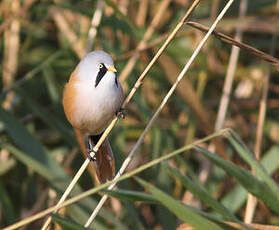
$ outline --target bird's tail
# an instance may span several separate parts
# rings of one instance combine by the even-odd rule
[[[95,155],[96,159],[94,162],[98,178],[100,182],[100,183],[104,183],[114,178],[115,173],[114,158],[113,153],[110,144],[107,138],[106,138],[102,145],[100,147],[98,151]],[[91,135],[90,137],[89,135],[89,142],[93,142],[94,145],[96,145],[101,136],[102,135],[94,135],[96,136]]]

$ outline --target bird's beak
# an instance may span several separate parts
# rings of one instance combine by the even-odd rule
[[[115,72],[117,72],[116,68],[113,66],[109,68],[108,67],[108,71]]]

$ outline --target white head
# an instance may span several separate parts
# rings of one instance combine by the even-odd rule
[[[112,83],[115,82],[115,78],[116,78],[115,74],[116,70],[114,66],[113,60],[109,54],[103,51],[99,50],[100,51],[94,51],[89,53],[84,57],[83,58],[79,64],[78,77],[84,82],[94,85],[95,88],[99,87],[104,84],[108,83]]]

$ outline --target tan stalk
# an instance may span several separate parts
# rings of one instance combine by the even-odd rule
[[[269,67],[264,77],[263,82],[262,90],[262,94],[260,102],[259,114],[258,119],[256,135],[256,141],[254,149],[254,155],[256,160],[258,161],[260,160],[261,146],[262,144],[263,130],[266,114],[267,103],[269,86],[270,72],[270,67]],[[257,199],[256,197],[249,193],[248,196],[246,206],[244,221],[246,223],[252,223],[257,204]],[[275,50],[276,41],[278,34],[274,34],[272,37],[271,47],[271,51],[270,52],[273,57]],[[279,12],[279,1],[277,1],[277,16]],[[254,175],[256,174],[254,170],[252,168],[252,172]]]
[[[28,11],[28,9],[37,1],[35,0],[25,0],[23,4],[17,11],[12,14],[10,14],[8,18],[6,18],[2,24],[0,26],[0,34],[5,31],[5,29],[16,19],[14,18],[19,18],[24,16]],[[3,0],[1,3],[5,3]],[[1,14],[3,12],[0,12],[0,16]]]
[[[97,34],[97,29],[100,23],[102,17],[102,13],[104,5],[104,4],[103,0],[98,0],[96,12],[95,10],[94,15],[92,18],[91,22],[91,26],[88,33],[88,39],[86,47],[86,51],[87,53],[91,51],[92,46],[94,42],[94,40]]]
[[[233,80],[237,66],[240,48],[236,46],[233,46],[232,49],[230,57],[226,75],[225,77],[225,81],[222,95],[219,108],[215,125],[215,131],[216,131],[220,130],[223,126],[225,120],[229,102]],[[241,19],[245,16],[247,8],[247,0],[242,0],[240,4],[239,13],[239,19]],[[241,42],[242,40],[242,27],[240,23],[236,30],[235,40]]]
[[[142,27],[146,26],[145,25],[147,13],[148,5],[148,0],[142,0],[140,1],[139,2],[139,6],[138,13],[136,18],[136,22],[137,26]]]
[[[153,47],[166,40],[169,35],[167,32],[166,34],[164,34],[148,43],[143,47],[139,50],[135,49],[127,52],[120,56],[115,58],[117,61],[126,59],[132,56],[137,52],[142,52]],[[181,36],[183,35],[181,34],[179,35]],[[177,38],[178,36],[178,35],[176,36]]]
[[[128,156],[123,163],[120,169],[115,177],[113,181],[114,181],[120,177],[124,172],[133,158],[134,154],[135,156],[136,151],[143,141],[145,136],[147,133],[151,128],[153,124],[157,119],[161,111],[177,87],[179,83],[183,78],[185,74],[186,73],[203,46],[215,28],[217,24],[222,18],[233,2],[235,0],[230,0],[223,9],[214,22],[207,33],[199,44],[190,58],[187,62],[183,69],[178,76],[176,81],[172,86],[156,111],[147,125],[136,143],[131,151]],[[97,215],[104,203],[108,197],[108,195],[104,195],[100,201],[90,217],[84,226],[89,227],[92,222]],[[113,189],[116,183],[113,183],[108,187],[109,191]]]
[[[216,32],[213,32],[213,35],[219,39],[229,44],[236,46],[268,62],[273,65],[278,71],[279,69],[279,59],[276,58],[264,52],[257,49],[242,42],[239,42],[232,38],[222,33],[218,32],[214,31]],[[207,32],[209,28],[198,23],[194,22],[187,22],[187,24],[191,26],[204,32]]]
[[[69,41],[72,48],[81,59],[84,55],[85,57],[86,52],[80,40],[79,40],[69,24],[66,20],[62,11],[62,10],[57,7],[51,7],[50,11],[52,16],[54,19],[55,23],[56,23],[58,28],[63,32]]]
[[[161,19],[165,12],[170,2],[170,0],[162,0],[159,6],[158,12],[153,19],[150,25],[147,29],[143,37],[143,38],[138,45],[136,49],[137,53],[136,51],[133,56],[129,59],[126,65],[121,73],[119,77],[120,81],[120,82],[124,82],[134,67],[139,57],[139,50],[141,50],[145,46],[147,42],[151,37],[155,29],[161,20]]]
[[[18,66],[18,58],[20,43],[20,38],[19,34],[20,30],[20,19],[16,17],[12,19],[12,20],[10,25],[5,29],[4,34],[4,49],[3,62],[2,81],[3,89],[4,91],[11,87],[14,82],[14,79],[17,72]],[[2,3],[4,10],[8,11],[4,14],[5,20],[12,14],[12,15],[19,11],[21,5],[19,0],[14,0],[13,2],[3,1]],[[14,92],[9,92],[6,96],[5,100],[3,101],[2,106],[5,109],[10,109],[11,107],[14,96]],[[13,158],[9,158],[9,151],[6,149],[0,149],[0,159],[3,160],[15,163]]]
[[[18,65],[18,55],[20,43],[19,35],[20,27],[20,22],[19,18],[16,17],[12,19],[12,20],[9,27],[7,27],[4,33],[4,50],[3,73],[3,90],[5,90],[9,88],[13,84],[15,75],[17,71]],[[8,11],[6,15],[5,14],[6,19],[12,14],[16,14],[16,12],[18,12],[21,7],[21,5],[19,0],[15,0],[12,2],[7,2],[9,1],[3,2],[8,5],[10,6],[7,7]],[[12,100],[14,96],[14,92],[10,92],[6,97],[4,102],[3,102],[2,106],[6,109],[10,108]]]
[[[213,21],[214,19],[215,18],[216,18],[218,12],[219,6],[219,4],[220,0],[213,0],[212,6],[211,7],[211,11],[210,20]]]
[[[232,49],[230,57],[224,84],[223,89],[216,120],[214,130],[217,131],[221,129],[222,129],[224,122],[226,118],[226,115],[228,108],[232,85],[237,65],[239,54],[240,49],[236,46],[233,46]],[[203,167],[201,171],[199,177],[199,181],[200,179],[201,183],[205,183],[207,180],[211,170],[211,164],[207,161],[206,167]],[[247,0],[242,0],[240,4],[239,13],[239,20],[243,19],[246,13],[247,5]],[[236,34],[234,40],[236,41],[241,42],[242,38],[242,24],[239,24],[236,29]],[[212,152],[216,151],[215,145],[212,141],[209,146],[209,150]]]
[[[195,115],[198,121],[200,129],[207,135],[213,132],[213,127],[212,122],[206,114],[210,114],[209,113],[202,104],[197,94],[192,85],[191,81],[189,79],[185,79],[177,86],[177,92],[181,97],[189,106],[191,110]],[[159,59],[159,63],[164,71],[167,77],[171,84],[175,83],[176,77],[179,73],[179,68],[173,60],[167,54],[163,54]],[[212,141],[215,144],[219,154],[227,160],[227,155],[226,155],[224,146],[222,141],[217,139]]]

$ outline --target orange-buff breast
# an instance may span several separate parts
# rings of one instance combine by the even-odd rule
[[[75,127],[74,114],[76,108],[75,107],[75,102],[77,94],[77,91],[74,85],[79,80],[76,75],[77,75],[78,69],[78,65],[71,75],[69,81],[65,86],[63,94],[63,105],[65,114],[67,118],[73,127]]]

